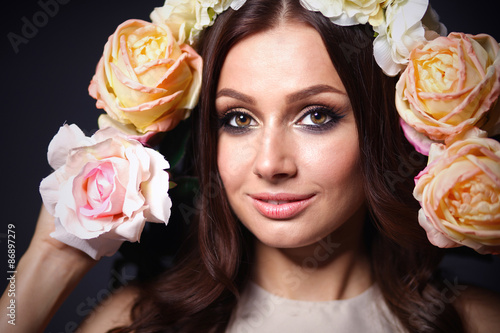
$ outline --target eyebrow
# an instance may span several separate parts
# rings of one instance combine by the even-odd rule
[[[345,95],[345,92],[342,91],[329,85],[319,84],[320,85],[315,85],[296,92],[290,94],[286,96],[287,104],[291,104],[309,97],[323,93],[328,92]]]
[[[237,99],[248,104],[254,105],[256,104],[255,99],[247,95],[230,88],[224,88],[217,92],[216,97],[216,98],[223,97],[223,96],[232,98]]]
[[[319,84],[301,90],[290,94],[286,96],[286,100],[287,104],[291,104],[309,97],[312,96],[327,92],[330,92],[345,95],[347,95],[342,91],[329,85]],[[255,99],[245,94],[230,88],[223,88],[216,94],[216,98],[223,97],[223,96],[232,98],[237,99],[243,102],[248,104],[255,105],[256,103]]]

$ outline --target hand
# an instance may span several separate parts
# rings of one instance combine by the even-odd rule
[[[48,251],[48,253],[55,253],[67,255],[71,257],[75,257],[79,260],[86,261],[88,265],[92,265],[97,262],[83,252],[64,243],[63,243],[49,235],[55,230],[54,217],[50,215],[46,208],[42,205],[39,216],[34,235],[29,246],[28,250],[33,249],[37,251]]]

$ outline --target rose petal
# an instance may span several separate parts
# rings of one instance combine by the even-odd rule
[[[240,9],[243,4],[245,4],[246,0],[233,0],[231,3],[230,7],[234,10],[236,10]]]
[[[446,234],[435,228],[429,221],[425,215],[423,209],[420,209],[418,215],[418,220],[421,227],[426,231],[429,241],[435,246],[442,248],[449,248],[458,247],[462,245],[452,240],[446,236]]]
[[[136,242],[140,240],[140,236],[144,228],[145,224],[147,220],[144,215],[144,211],[145,207],[143,207],[134,213],[126,222],[120,224],[115,228],[108,233],[102,236],[105,238],[109,238],[113,239],[117,238],[120,239],[124,239],[131,242]]]
[[[139,141],[143,145],[152,147],[159,143],[160,135],[160,131],[156,131],[147,129],[147,132],[143,134],[138,132],[134,126],[130,125],[126,125],[115,120],[110,117],[106,114],[101,114],[98,119],[98,124],[100,129],[103,129],[107,127],[111,127],[116,129],[122,133],[127,136],[127,138]]]
[[[162,155],[154,151],[147,151],[151,159],[151,169],[152,177],[150,182],[141,185],[142,193],[144,194],[146,202],[148,202],[148,207],[145,212],[146,217],[148,221],[162,223],[160,222],[167,223],[170,216],[170,211],[172,204],[167,192],[169,181],[168,173],[164,170],[169,168],[169,165]]]
[[[56,230],[50,234],[50,236],[68,245],[78,249],[86,253],[95,260],[99,260],[103,256],[112,256],[119,248],[123,242],[123,240],[109,239],[103,242],[102,240],[96,239],[81,239],[67,232],[62,226],[59,219],[56,218],[55,221]]]
[[[431,144],[438,142],[430,139],[425,135],[416,131],[413,127],[409,126],[403,119],[400,119],[400,124],[403,130],[404,134],[406,138],[414,147],[418,152],[424,155],[428,156],[430,150]]]
[[[125,155],[129,163],[127,188],[123,206],[123,213],[129,217],[131,217],[135,211],[139,210],[146,202],[143,196],[140,192],[141,181],[149,181],[150,176],[150,172],[147,168],[150,166],[149,157],[143,148],[135,150],[132,148],[126,148]]]
[[[57,170],[46,177],[41,181],[39,190],[42,198],[43,203],[50,215],[55,216],[55,208],[57,203],[59,199],[59,190],[60,184],[66,180],[66,176],[64,172],[65,171]]]
[[[380,34],[374,39],[373,47],[374,57],[377,63],[382,69],[385,74],[392,77],[397,75],[401,69],[401,65],[393,61],[392,54],[392,50],[391,46],[388,41],[386,35],[382,35]]]
[[[49,164],[52,168],[57,169],[64,165],[71,149],[75,147],[92,145],[92,141],[88,139],[82,131],[75,124],[69,125],[65,124],[60,128],[58,132],[53,138],[49,144],[48,151],[47,155]]]

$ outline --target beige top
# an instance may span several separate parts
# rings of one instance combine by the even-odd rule
[[[270,293],[254,283],[249,283],[242,296],[228,326],[226,333],[271,333],[283,332],[292,333],[296,332],[317,333],[326,332],[330,333],[374,332],[388,333],[393,332],[404,332],[395,316],[391,314],[385,303],[379,290],[376,286],[372,286],[358,296],[349,299],[317,302],[293,300],[284,298]]]

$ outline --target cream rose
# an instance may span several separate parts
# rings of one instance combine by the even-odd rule
[[[228,0],[166,0],[162,7],[156,7],[150,15],[151,21],[156,24],[167,26],[173,33],[173,35],[179,44],[186,43],[193,45],[197,42],[200,32],[207,27],[212,25],[217,15],[223,12],[228,8],[232,1]]]
[[[168,173],[163,170],[170,166],[161,154],[152,149],[143,147],[138,141],[129,139],[112,127],[97,131],[92,137],[86,137],[76,125],[64,125],[50,143],[48,151],[49,164],[56,170],[41,182],[40,191],[45,207],[55,218],[56,229],[51,236],[67,244],[82,250],[96,260],[105,255],[110,256],[117,251],[123,241],[138,241],[146,221],[167,223],[170,215],[171,200],[168,195],[169,181]]]
[[[169,130],[176,126],[179,121],[189,116],[190,111],[197,104],[201,82],[202,59],[189,45],[178,45],[167,26],[159,26],[142,20],[128,20],[120,25],[109,39],[105,46],[103,55],[99,62],[94,76],[89,87],[89,92],[91,96],[97,99],[96,107],[105,109],[108,115],[102,115],[107,119],[99,121],[107,125],[112,125],[132,135],[142,136],[149,132],[161,132]]]
[[[422,207],[419,218],[419,222],[426,231],[429,239],[433,244],[442,247],[448,247],[462,245],[470,247],[481,253],[500,253],[500,143],[493,139],[489,139],[486,132],[474,128],[456,137],[454,142],[450,142],[448,146],[437,144],[432,145],[428,165],[416,178],[416,185],[414,191],[414,196],[420,203]]]
[[[411,54],[408,66],[401,76],[396,87],[396,105],[401,118],[416,131],[435,141],[443,141],[447,138],[475,126],[481,127],[485,120],[485,116],[493,106],[500,93],[500,56],[498,43],[490,36],[483,34],[473,36],[460,33],[452,33],[447,37],[440,37],[414,49]],[[490,116],[499,117],[490,112]]]
[[[312,11],[318,11],[328,18],[334,23],[338,25],[345,26],[370,23],[372,25],[378,25],[384,20],[383,9],[383,4],[388,0],[369,0],[365,1],[347,0],[340,0],[336,1],[328,0],[301,0],[300,3],[305,8]]]
[[[428,0],[394,0],[389,2],[385,10],[385,19],[381,24],[374,26],[374,31],[378,34],[373,43],[374,52],[374,56],[377,63],[383,70],[386,75],[391,76],[396,76],[408,63],[408,57],[412,49],[426,40],[426,31],[421,21],[428,10]]]

